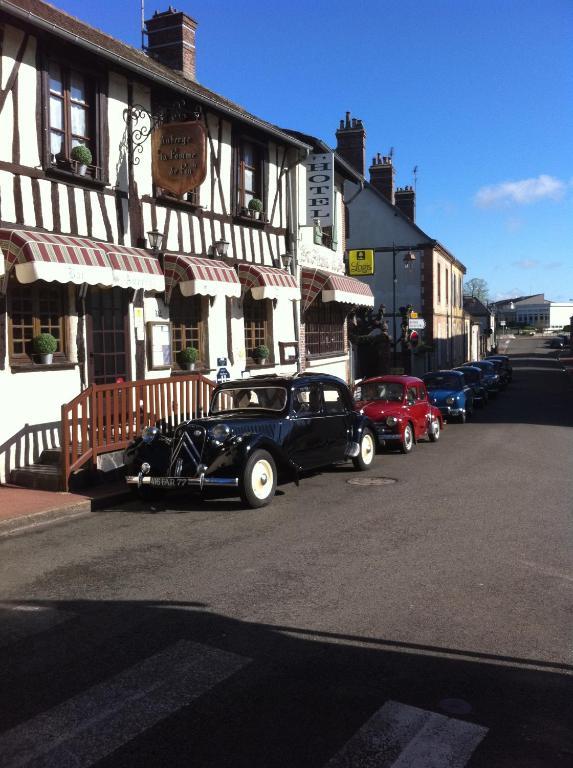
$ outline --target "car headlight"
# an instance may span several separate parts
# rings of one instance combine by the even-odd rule
[[[398,422],[398,418],[394,416],[390,416],[386,418],[386,422],[387,426],[391,427],[395,426]]]
[[[231,430],[229,426],[225,424],[217,424],[209,430],[209,436],[215,440],[222,442],[226,440],[231,434]]]
[[[453,405],[455,402],[455,398],[452,396],[448,397],[447,397],[445,402],[449,405]]]
[[[158,428],[154,426],[148,426],[143,429],[142,434],[142,438],[143,442],[147,443],[151,443],[159,432]]]

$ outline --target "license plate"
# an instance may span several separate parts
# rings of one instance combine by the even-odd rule
[[[183,487],[188,485],[188,478],[183,477],[179,478],[150,477],[149,485],[157,487]]]

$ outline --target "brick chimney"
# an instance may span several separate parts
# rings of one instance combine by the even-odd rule
[[[395,189],[395,206],[413,222],[415,222],[415,192],[412,186]]]
[[[147,51],[148,55],[165,65],[179,72],[188,79],[196,81],[195,35],[197,27],[197,22],[183,12],[179,12],[170,6],[168,10],[163,12],[155,12],[152,18],[145,22],[148,39]]]
[[[379,152],[373,159],[372,164],[369,169],[370,177],[370,183],[387,199],[394,205],[394,183],[395,171],[392,162],[391,156],[381,156]]]
[[[340,120],[340,124],[339,128],[336,132],[337,145],[336,152],[350,165],[364,177],[365,171],[365,161],[366,133],[361,120],[354,118],[351,119],[350,112],[346,112],[346,120]]]

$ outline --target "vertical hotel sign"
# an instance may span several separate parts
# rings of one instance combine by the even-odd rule
[[[334,152],[325,154],[312,154],[308,156],[305,162],[307,174],[307,212],[306,225],[312,225],[315,219],[319,219],[321,226],[332,226],[334,219]]]
[[[152,164],[153,180],[156,185],[176,196],[181,196],[199,186],[205,179],[207,170],[206,133],[205,127],[202,122],[195,121],[167,123],[156,129],[152,135]]]

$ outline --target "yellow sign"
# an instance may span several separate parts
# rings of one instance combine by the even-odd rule
[[[349,274],[358,276],[373,275],[374,273],[374,250],[349,250],[349,258],[348,262],[349,266]]]
[[[409,316],[410,316],[411,319],[415,319],[418,318],[418,313],[415,311],[411,311]]]

